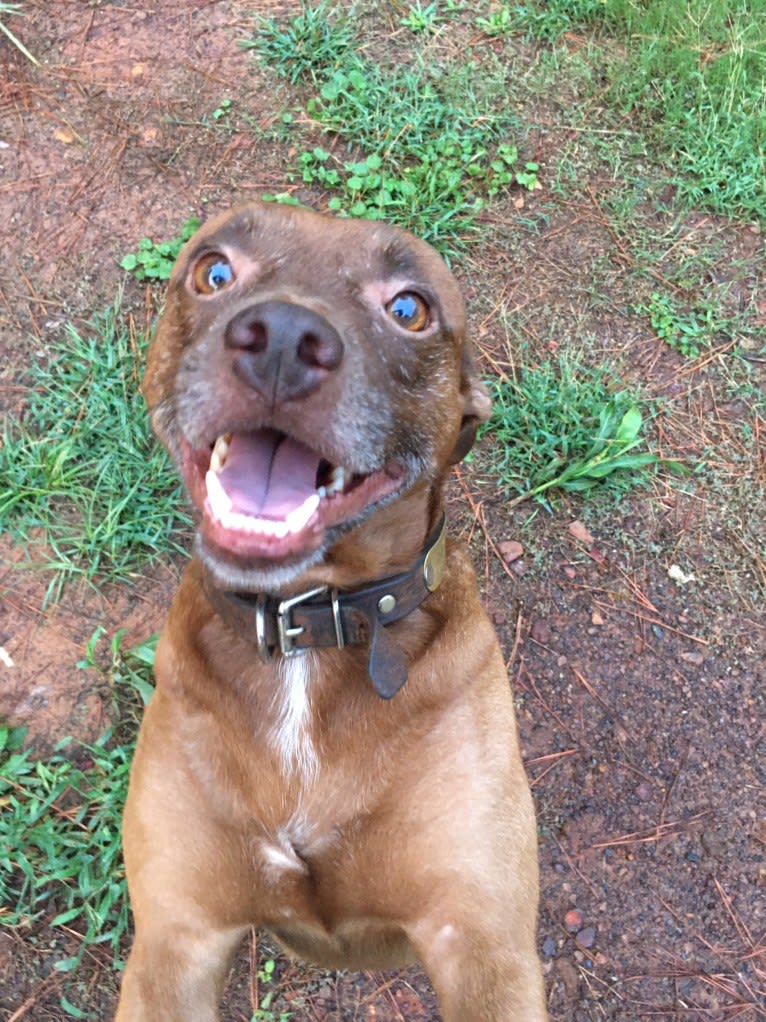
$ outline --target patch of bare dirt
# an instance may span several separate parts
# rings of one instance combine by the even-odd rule
[[[71,735],[84,742],[94,742],[113,722],[115,696],[105,679],[95,683],[96,671],[87,672],[77,664],[84,660],[86,645],[99,628],[106,628],[109,636],[124,629],[124,644],[129,647],[159,630],[179,577],[173,565],[147,566],[146,576],[133,587],[108,586],[101,589],[80,585],[70,586],[58,603],[46,605],[47,572],[26,567],[29,550],[0,537],[0,644],[5,652],[0,669],[0,718],[28,728],[28,738],[42,754],[50,753],[61,739]],[[32,559],[43,562],[43,549],[36,549]]]
[[[539,812],[542,895],[540,939],[553,1022],[631,1022],[652,1017],[700,1022],[766,1020],[766,851],[763,554],[753,522],[738,522],[700,486],[681,495],[661,486],[586,524],[592,543],[569,531],[581,505],[562,505],[554,516],[520,507],[509,516],[478,462],[457,475],[450,498],[453,527],[471,541],[487,604],[503,641],[516,693],[525,756]],[[7,413],[21,407],[25,364],[44,355],[59,323],[109,305],[123,277],[116,263],[143,235],[166,239],[193,213],[203,215],[264,191],[283,191],[288,153],[267,135],[282,107],[273,82],[236,43],[252,31],[252,7],[266,14],[297,6],[217,0],[92,4],[31,2],[14,26],[43,65],[36,69],[0,40],[0,218],[7,228],[0,277],[0,405]],[[722,400],[704,366],[693,372],[630,315],[624,272],[631,256],[593,195],[575,205],[562,202],[527,232],[520,220],[536,210],[501,210],[487,219],[487,243],[459,268],[487,365],[508,365],[507,335],[497,311],[503,302],[533,349],[554,352],[588,327],[607,359],[620,353],[655,392],[681,397],[666,436],[669,454],[696,454],[732,440],[747,409]],[[137,640],[158,629],[177,569],[153,567],[139,586],[96,593],[70,591],[56,608],[40,611],[46,580],[20,565],[22,552],[1,540],[0,641],[14,664],[0,666],[0,715],[27,725],[42,752],[67,734],[92,740],[110,720],[114,701],[96,674],[75,667],[94,629],[126,627]],[[439,1020],[435,999],[423,974],[414,969],[388,976],[326,973],[278,958],[275,1010],[310,1020]],[[0,1014],[14,1021],[62,1022],[62,977],[54,968],[76,941],[42,921],[31,934],[0,933]],[[245,946],[234,970],[223,1017],[247,1022],[258,999],[257,955]],[[719,232],[722,271],[756,258],[762,235],[723,225],[688,221],[689,245],[697,231]],[[80,993],[94,1022],[111,1018],[117,980],[95,952]],[[764,469],[765,429],[742,454],[748,480]],[[614,286],[596,302],[589,288],[594,265],[610,265]],[[733,280],[732,301],[749,302],[756,283],[743,273]],[[542,132],[536,142],[543,164],[558,144]],[[211,116],[224,97],[232,99],[231,116],[221,124]],[[497,547],[504,541],[521,544],[522,556],[504,560]],[[667,574],[673,563],[695,578],[683,584]],[[141,305],[140,290],[128,282],[127,301]],[[275,953],[265,944],[259,961]]]

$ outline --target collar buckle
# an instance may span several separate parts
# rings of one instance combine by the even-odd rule
[[[304,626],[296,626],[292,620],[292,612],[295,607],[316,597],[327,593],[329,588],[334,629],[337,648],[343,648],[345,643],[337,588],[330,588],[325,585],[307,591],[298,595],[281,600],[277,606],[276,615],[277,634],[279,649],[283,656],[289,657],[304,653],[307,647],[298,647],[295,640],[305,631]],[[261,640],[261,634],[259,630],[258,643],[259,652],[268,648]],[[256,626],[258,622],[259,605],[256,609]],[[267,658],[272,659],[272,651]],[[261,605],[261,616],[264,613]]]
[[[377,693],[386,700],[396,694],[407,679],[407,656],[386,633],[386,627],[409,615],[442,583],[446,564],[446,528],[443,514],[417,560],[410,570],[339,595],[338,588],[324,585],[284,598],[264,592],[250,594],[222,591],[203,573],[202,584],[210,604],[226,625],[253,644],[262,662],[273,662],[278,656],[293,657],[311,648],[343,648],[347,646],[368,646],[368,674]]]
[[[303,633],[304,628],[293,624],[291,616],[293,608],[327,591],[327,586],[320,586],[295,596],[283,599],[278,605],[276,612],[277,635],[280,652],[286,657],[293,656],[305,651],[295,645],[295,639]]]

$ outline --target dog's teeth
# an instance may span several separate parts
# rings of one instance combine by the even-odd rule
[[[344,489],[346,482],[346,478],[345,469],[341,466],[335,466],[332,471],[327,486],[325,487],[326,495],[330,496],[335,493],[340,492]]]
[[[219,473],[224,466],[228,453],[231,434],[226,434],[219,437],[216,441],[211,455],[210,468],[214,473]]]
[[[320,499],[319,493],[315,493],[306,499],[306,501],[299,507],[290,512],[286,517],[285,521],[290,532],[296,533],[302,530],[306,525],[317,509]]]
[[[222,484],[218,477],[217,470],[211,467],[205,477],[208,501],[215,516],[220,520],[224,514],[228,513],[232,507],[232,501],[224,489]]]
[[[208,502],[214,517],[225,529],[284,539],[289,533],[298,533],[306,526],[316,510],[320,499],[318,494],[313,494],[300,507],[296,508],[283,520],[266,519],[241,513],[233,509],[231,502],[225,494],[215,473],[211,471],[208,474]]]

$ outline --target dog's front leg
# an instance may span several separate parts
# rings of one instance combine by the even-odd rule
[[[221,785],[218,790],[218,814],[212,810],[203,780],[211,774],[216,746],[203,744],[203,724],[174,715],[173,706],[159,687],[146,713],[134,761],[124,817],[124,849],[127,878],[135,924],[135,938],[123,979],[116,1022],[217,1022],[220,1001],[233,956],[250,923],[258,921],[248,854],[249,845],[238,829],[222,826],[218,817],[228,793]],[[206,758],[190,756],[194,738],[200,747],[214,750]],[[188,743],[169,739],[184,732]]]
[[[533,948],[531,931],[525,922],[522,927],[526,931],[522,936],[512,928],[500,930],[481,914],[481,903],[476,903],[476,918],[458,923],[420,923],[412,933],[411,939],[436,991],[444,1022],[548,1022],[539,961]]]
[[[171,919],[165,918],[138,925],[135,940],[122,982],[121,995],[115,1022],[216,1022],[219,1018],[219,1004],[232,959],[244,933],[243,929],[213,930],[205,926],[174,926]]]

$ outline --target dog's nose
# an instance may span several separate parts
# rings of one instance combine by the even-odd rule
[[[227,324],[224,335],[225,346],[233,352],[233,372],[244,382],[270,400],[278,401],[303,397],[314,391],[328,375],[338,368],[342,360],[344,349],[343,342],[334,327],[318,314],[300,305],[274,300],[252,305],[238,312]]]

